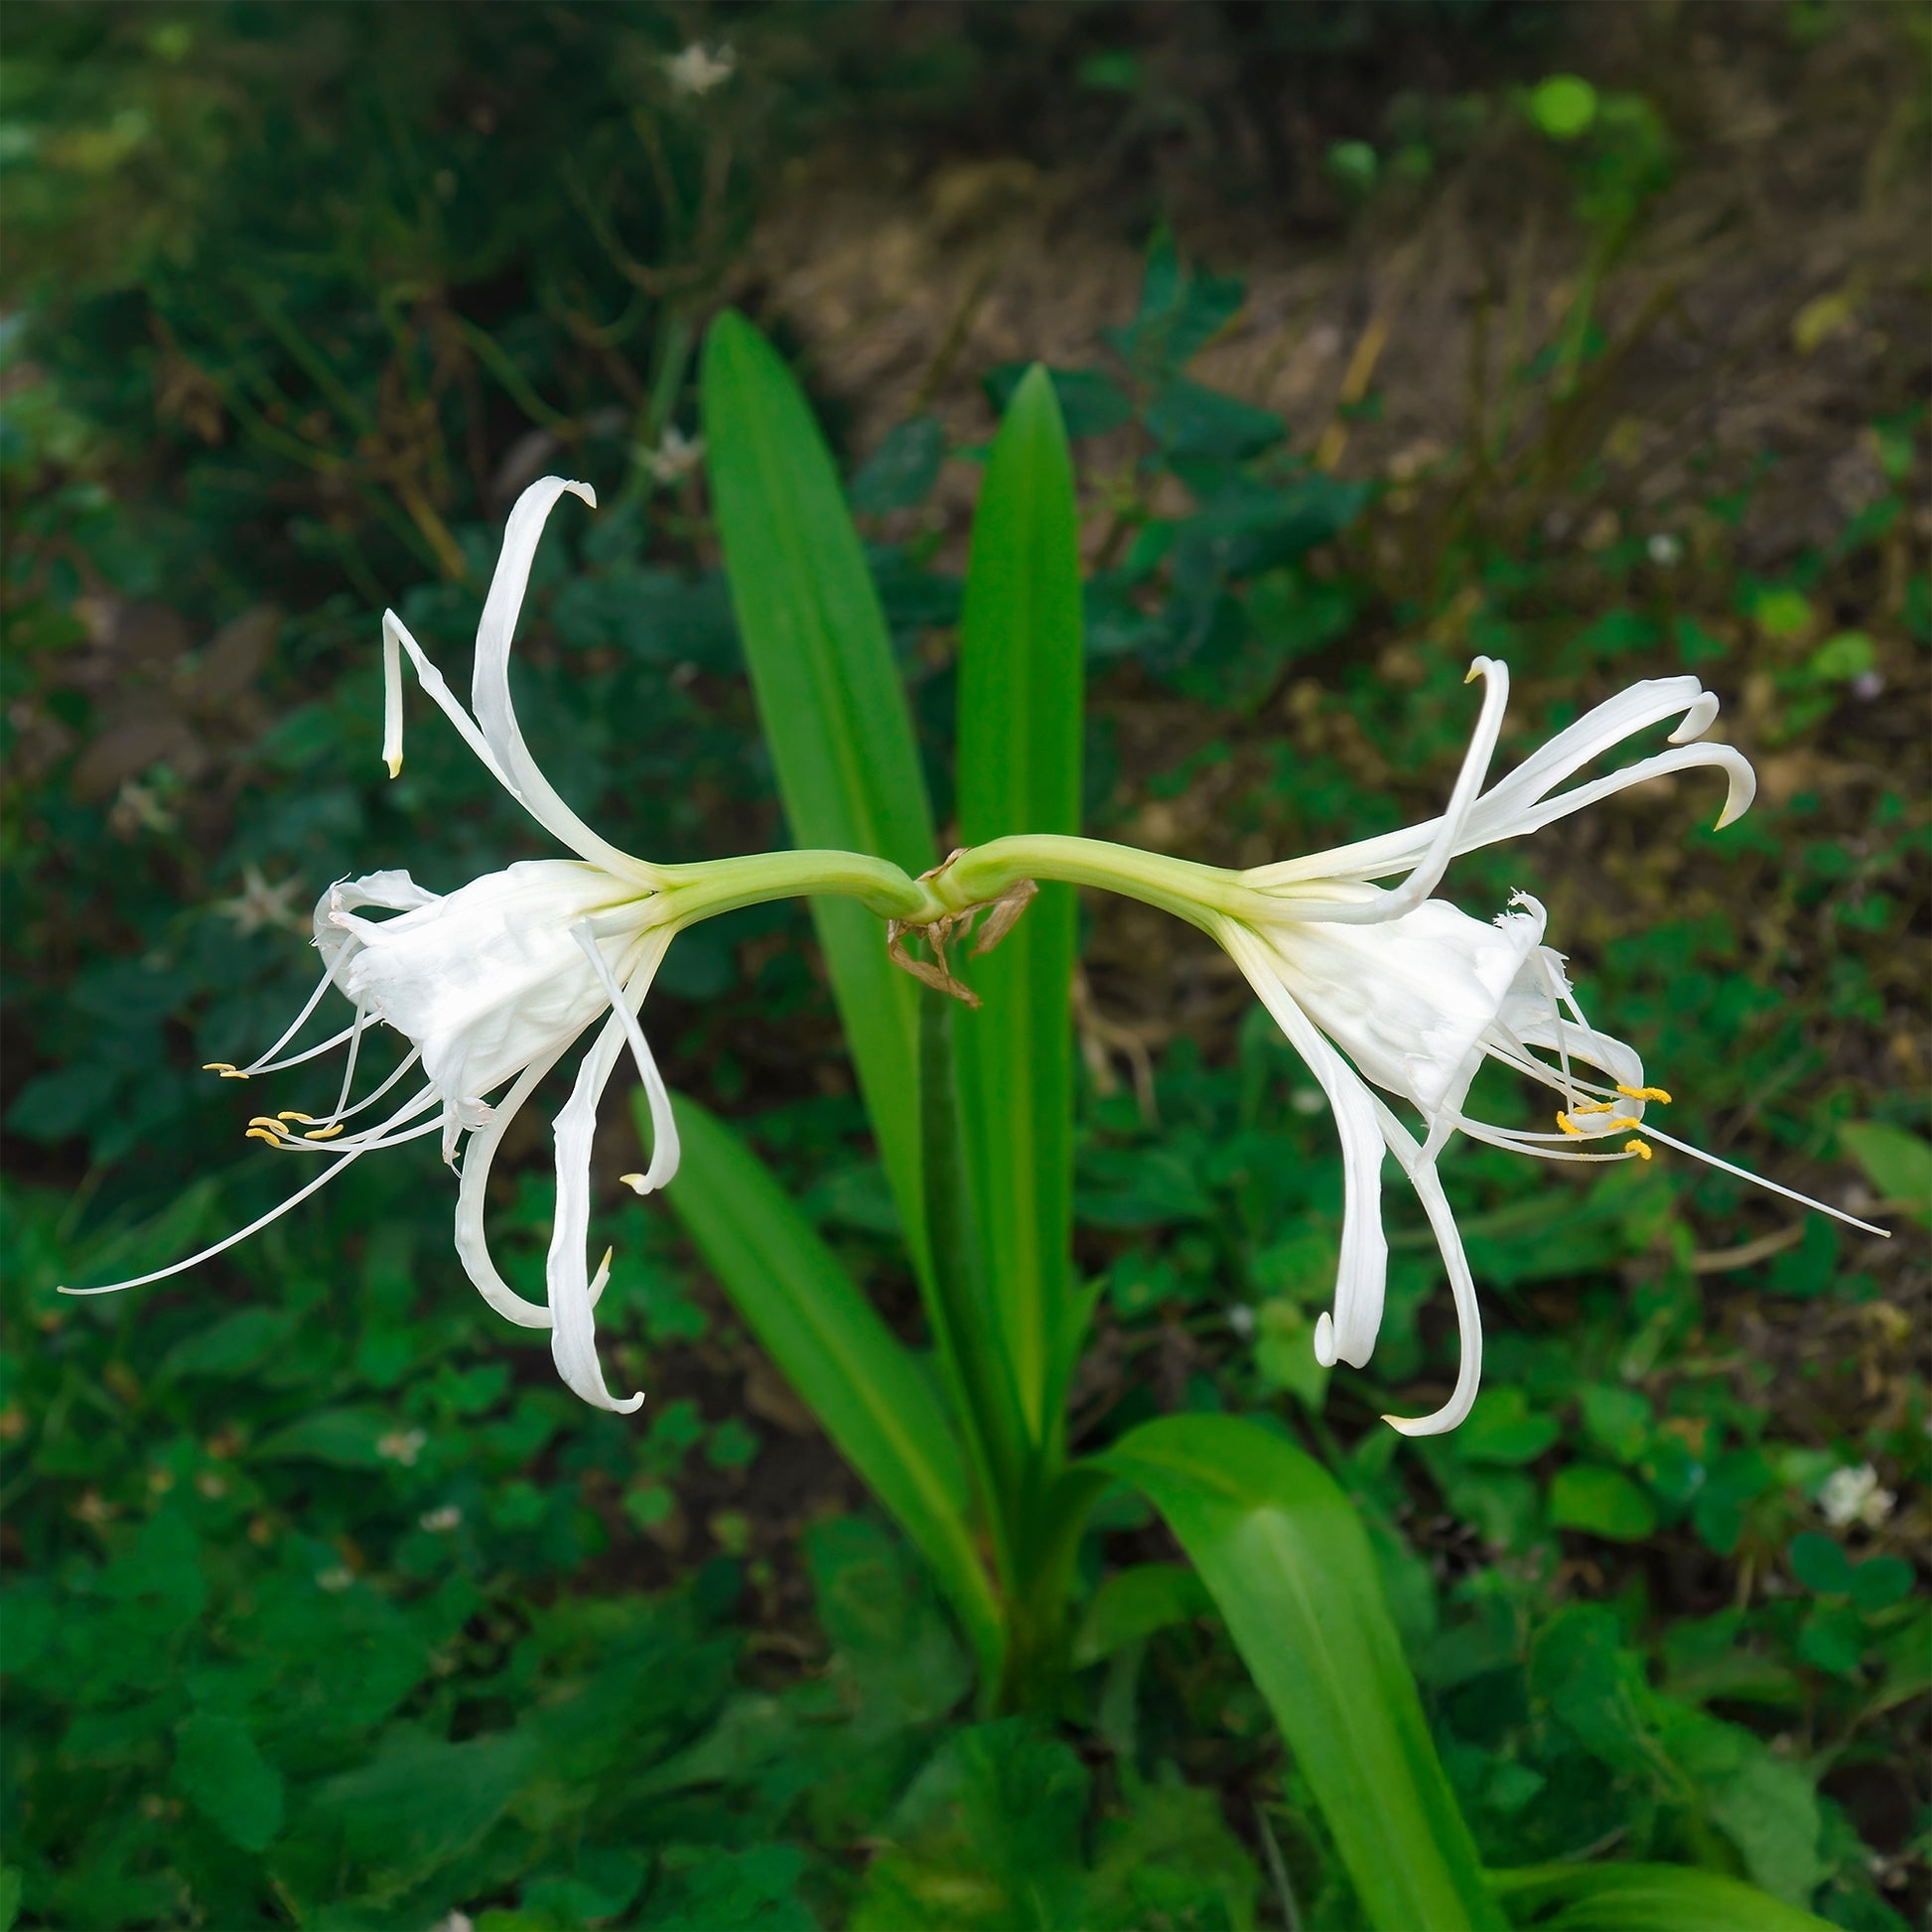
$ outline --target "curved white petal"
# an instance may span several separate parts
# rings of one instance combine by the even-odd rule
[[[1283,917],[1287,919],[1368,925],[1398,918],[1420,906],[1436,889],[1459,846],[1499,738],[1509,693],[1509,673],[1501,661],[1478,655],[1473,661],[1468,678],[1483,677],[1485,687],[1482,706],[1446,812],[1434,823],[1427,843],[1411,872],[1397,889],[1368,897],[1347,897],[1339,899],[1284,899]],[[1257,883],[1251,874],[1246,883]]]
[[[1485,802],[1471,817],[1470,832],[1482,834],[1460,848],[1465,850],[1526,835],[1615,793],[1651,779],[1698,767],[1722,768],[1727,779],[1726,799],[1714,829],[1722,830],[1748,811],[1757,790],[1754,770],[1742,753],[1725,744],[1696,744],[1673,749],[1572,789],[1524,806],[1507,817],[1491,812]]]
[[[1730,782],[1719,828],[1739,818],[1754,796],[1755,778],[1742,754],[1727,746],[1690,746],[1715,720],[1719,701],[1693,675],[1641,681],[1599,705],[1540,748],[1474,802],[1452,840],[1450,858],[1521,835],[1646,778],[1707,763],[1725,769]],[[1243,873],[1242,884],[1266,891],[1319,882],[1371,881],[1424,864],[1444,827],[1446,816],[1322,853],[1307,855]],[[1672,716],[1682,717],[1669,742],[1680,748],[1550,800],[1551,788],[1630,737]]]
[[[646,1173],[621,1177],[640,1196],[665,1186],[675,1174],[680,1161],[680,1144],[669,1095],[648,1044],[635,1016],[673,934],[663,927],[647,935],[645,956],[626,986],[620,986],[593,935],[589,920],[574,927],[571,933],[585,953],[610,998],[614,1015],[622,1025],[648,1101],[652,1124],[651,1158]]]
[[[1317,1358],[1327,1367],[1339,1358],[1359,1367],[1369,1360],[1379,1328],[1386,1291],[1387,1245],[1381,1217],[1380,1176],[1384,1143],[1369,1090],[1289,994],[1266,948],[1244,928],[1231,921],[1220,923],[1216,933],[1327,1096],[1342,1144],[1344,1172],[1344,1213],[1333,1321],[1324,1311],[1317,1323],[1314,1344]]]
[[[518,1326],[548,1329],[553,1323],[548,1306],[532,1303],[512,1289],[502,1278],[489,1254],[483,1225],[487,1182],[494,1156],[505,1132],[538,1084],[568,1048],[562,1047],[526,1067],[465,1144],[455,1224],[455,1246],[459,1258],[473,1285],[490,1308]]]
[[[1449,1278],[1458,1322],[1460,1355],[1456,1384],[1447,1404],[1429,1416],[1412,1419],[1384,1416],[1382,1420],[1406,1436],[1417,1437],[1444,1434],[1457,1427],[1467,1417],[1479,1388],[1482,1357],[1481,1319],[1474,1282],[1451,1210],[1433,1160],[1426,1159],[1416,1143],[1385,1106],[1374,1103],[1387,1144],[1413,1185],[1429,1219]]]
[[[442,675],[392,610],[384,610],[382,621],[385,720],[382,758],[392,779],[399,774],[403,760],[403,701],[398,644],[407,650],[422,688],[444,712],[474,754],[519,803],[527,803],[521,791],[505,772],[481,730],[450,689]]]
[[[511,510],[478,633],[472,695],[477,724],[508,785],[537,820],[558,839],[589,861],[622,877],[654,886],[661,882],[657,870],[616,848],[586,825],[556,792],[533,760],[520,731],[509,692],[507,664],[535,551],[550,511],[562,493],[573,493],[594,508],[596,494],[589,484],[548,476],[527,486]]]
[[[645,1400],[641,1391],[621,1402],[610,1394],[598,1359],[586,1254],[590,1203],[590,1164],[598,1102],[626,1037],[622,1017],[614,1014],[583,1060],[571,1096],[555,1120],[557,1200],[546,1273],[552,1327],[552,1357],[565,1384],[589,1404],[617,1413],[631,1413]]]

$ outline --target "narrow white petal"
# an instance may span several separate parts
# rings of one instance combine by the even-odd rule
[[[581,922],[571,930],[609,996],[615,1016],[622,1026],[648,1101],[652,1124],[652,1151],[646,1173],[622,1177],[641,1196],[662,1187],[675,1175],[680,1158],[680,1144],[669,1095],[635,1015],[673,934],[663,927],[647,935],[647,952],[626,986],[621,987],[592,934],[589,922]]]
[[[598,1100],[624,1040],[621,1026],[614,1019],[584,1058],[572,1094],[555,1121],[557,1201],[546,1272],[552,1326],[552,1357],[566,1385],[591,1405],[621,1414],[634,1411],[645,1399],[640,1391],[621,1402],[611,1396],[598,1360],[586,1255],[590,1199],[590,1165]]]
[[[1344,1214],[1333,1322],[1324,1312],[1317,1323],[1314,1349],[1325,1367],[1338,1358],[1360,1367],[1369,1359],[1379,1328],[1386,1289],[1387,1247],[1380,1206],[1380,1173],[1384,1145],[1369,1090],[1288,993],[1265,946],[1237,922],[1224,921],[1215,934],[1247,978],[1327,1096],[1341,1140],[1344,1166]]]
[[[488,1175],[498,1145],[509,1126],[536,1087],[566,1049],[562,1047],[526,1067],[481,1127],[474,1131],[465,1145],[455,1225],[455,1246],[459,1259],[474,1286],[491,1309],[515,1324],[534,1329],[552,1326],[550,1308],[527,1301],[504,1281],[489,1255],[484,1229],[484,1209]]]
[[[655,886],[660,880],[655,869],[620,851],[589,828],[549,784],[529,753],[515,715],[508,682],[509,657],[535,552],[550,511],[563,493],[572,493],[595,508],[596,494],[589,484],[548,476],[527,486],[511,510],[478,633],[472,695],[475,716],[511,788],[535,818],[560,841],[591,862],[621,877]]]
[[[1482,1345],[1480,1311],[1472,1276],[1455,1221],[1434,1162],[1427,1159],[1388,1109],[1377,1102],[1376,1108],[1388,1146],[1409,1178],[1425,1208],[1449,1274],[1458,1321],[1460,1355],[1457,1379],[1449,1400],[1438,1412],[1414,1420],[1385,1415],[1382,1420],[1406,1436],[1417,1437],[1448,1433],[1467,1418],[1480,1384]]]
[[[1415,909],[1435,891],[1461,842],[1498,741],[1509,694],[1509,672],[1501,661],[1481,656],[1473,660],[1469,676],[1484,678],[1483,703],[1446,812],[1432,824],[1429,840],[1408,877],[1395,889],[1366,897],[1349,897],[1337,899],[1284,899],[1283,917],[1331,923],[1372,924],[1398,918]]]
[[[392,777],[398,774],[402,765],[403,718],[398,642],[407,650],[421,686],[445,714],[473,752],[497,780],[520,802],[526,802],[519,788],[506,773],[483,732],[450,689],[445,679],[393,611],[384,611],[382,622],[385,693],[385,728],[383,758]]]
[[[1555,737],[1475,801],[1452,843],[1451,857],[1527,833],[1642,779],[1703,763],[1724,767],[1730,782],[1719,829],[1742,815],[1754,796],[1755,776],[1741,754],[1726,746],[1700,747],[1650,759],[1545,803],[1550,789],[1635,734],[1673,716],[1682,716],[1669,741],[1682,749],[1705,732],[1718,714],[1718,702],[1692,675],[1639,682],[1601,704]],[[1352,844],[1243,873],[1242,883],[1258,890],[1333,881],[1373,881],[1423,864],[1444,825],[1440,818]]]

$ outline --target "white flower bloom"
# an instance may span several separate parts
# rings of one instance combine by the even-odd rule
[[[641,453],[641,462],[656,483],[672,485],[697,470],[704,460],[705,446],[703,437],[688,439],[672,424],[665,428],[656,447]]]
[[[1684,1145],[1645,1117],[1670,1095],[1648,1084],[1636,1050],[1588,1025],[1568,980],[1563,956],[1544,945],[1545,909],[1522,893],[1489,924],[1431,897],[1453,856],[1528,833],[1644,779],[1705,764],[1725,770],[1729,785],[1720,829],[1747,809],[1756,785],[1749,763],[1731,746],[1696,744],[1716,716],[1719,701],[1689,676],[1641,682],[1591,711],[1486,791],[1482,789],[1508,698],[1505,666],[1479,657],[1469,675],[1485,679],[1484,707],[1444,816],[1402,832],[1237,876],[1279,903],[1279,915],[1250,920],[1216,912],[1209,924],[1316,1077],[1338,1124],[1344,1156],[1344,1222],[1333,1314],[1319,1317],[1314,1346],[1322,1363],[1368,1361],[1382,1320],[1387,1255],[1380,1203],[1382,1154],[1391,1152],[1425,1207],[1449,1273],[1461,1334],[1461,1365],[1451,1400],[1429,1418],[1385,1420],[1411,1436],[1443,1433],[1466,1418],[1480,1379],[1481,1333],[1474,1284],[1435,1164],[1454,1132],[1539,1159],[1599,1163],[1651,1158],[1654,1141],[1875,1233],[1886,1232]],[[1477,1070],[1492,1058],[1561,1095],[1553,1132],[1526,1132],[1470,1118],[1463,1105]],[[1637,732],[1676,717],[1670,750],[1565,791],[1555,787]],[[1415,1108],[1426,1130],[1419,1142],[1372,1087]],[[1401,872],[1408,875],[1392,890],[1370,883]]]
[[[1823,1484],[1817,1499],[1820,1510],[1831,1525],[1842,1528],[1857,1522],[1871,1528],[1878,1528],[1891,1513],[1896,1501],[1894,1493],[1879,1486],[1877,1472],[1870,1462],[1854,1467],[1842,1467],[1834,1471]]]
[[[594,834],[551,788],[526,749],[508,692],[508,656],[535,549],[551,507],[566,490],[595,505],[589,485],[546,477],[525,490],[513,508],[479,629],[471,709],[466,711],[393,612],[384,614],[385,760],[393,777],[402,762],[401,652],[406,650],[424,686],[490,771],[577,860],[521,862],[441,897],[394,870],[333,885],[315,907],[314,932],[324,971],[315,992],[281,1039],[245,1068],[219,1062],[209,1069],[235,1079],[284,1070],[345,1045],[347,1063],[336,1108],[320,1117],[291,1110],[255,1117],[247,1133],[282,1152],[315,1156],[323,1172],[270,1213],[192,1258],[130,1281],[70,1293],[104,1293],[177,1275],[237,1243],[314,1193],[362,1155],[435,1134],[449,1162],[467,1133],[455,1225],[456,1249],[474,1284],[497,1312],[523,1326],[551,1329],[553,1357],[565,1383],[592,1405],[626,1413],[644,1399],[611,1397],[596,1356],[593,1310],[608,1278],[609,1254],[593,1280],[587,1266],[590,1156],[598,1099],[627,1045],[649,1098],[654,1144],[648,1173],[622,1176],[640,1194],[659,1188],[675,1173],[679,1148],[668,1097],[635,1016],[678,923],[659,901],[663,875]],[[558,1200],[546,1268],[547,1304],[530,1303],[505,1283],[489,1258],[483,1234],[484,1193],[492,1158],[510,1121],[582,1033],[604,1019],[555,1124]],[[407,1037],[411,1050],[394,1072],[358,1101],[350,1099],[363,1033],[372,1018]],[[354,1007],[353,1023],[321,1044],[280,1057],[333,987]],[[379,1103],[418,1066],[420,1084],[373,1126],[348,1132],[347,1121]],[[383,1453],[412,1461],[393,1437]]]
[[[675,91],[699,97],[728,80],[736,69],[736,55],[731,45],[721,45],[715,50],[694,42],[664,61],[665,73]]]

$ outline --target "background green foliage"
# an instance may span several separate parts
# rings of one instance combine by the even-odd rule
[[[1468,719],[1462,668],[1476,650],[1505,656],[1516,752],[1628,679],[1687,666],[1723,692],[1766,791],[1742,825],[1715,838],[1704,791],[1623,801],[1559,837],[1463,862],[1449,888],[1472,910],[1521,886],[1545,897],[1593,1016],[1640,1044],[1688,1138],[1849,1202],[1861,1188],[1902,1231],[1888,1249],[1663,1161],[1572,1184],[1464,1146],[1448,1166],[1489,1317],[1486,1392],[1462,1431],[1405,1446],[1373,1418],[1415,1408],[1453,1371],[1433,1247],[1419,1216],[1394,1224],[1390,1313],[1371,1369],[1327,1376],[1309,1335],[1333,1279],[1333,1134],[1283,1043],[1186,935],[1089,906],[1075,1266],[1099,1290],[1103,1344],[1072,1394],[1070,1433],[1093,1449],[1163,1411],[1267,1415],[1322,1457],[1363,1510],[1440,1747],[1491,1865],[1611,1851],[1735,1873],[1846,1926],[1892,1927],[1923,1909],[1925,588],[1923,333],[1900,323],[1886,211],[1924,178],[1910,20],[1878,8],[1714,12],[1823,202],[1868,239],[1815,267],[1768,259],[1729,283],[1658,276],[1645,247],[1698,222],[1697,185],[1747,119],[1680,23],[1581,48],[1560,11],[1483,4],[1190,11],[1187,39],[1111,9],[36,9],[13,24],[0,117],[9,254],[0,483],[5,483],[7,1336],[0,1393],[4,1662],[9,1673],[0,1921],[89,1927],[1355,1923],[1356,1908],[1292,1759],[1139,1506],[1106,1504],[1080,1559],[1095,1595],[1058,1725],[967,1723],[972,1666],[903,1551],[757,1356],[672,1222],[632,1202],[608,1214],[616,1369],[652,1400],[634,1419],[593,1415],[556,1388],[541,1337],[507,1331],[463,1285],[447,1243],[452,1191],[427,1150],[354,1169],[327,1200],[189,1279],[113,1300],[60,1303],[51,1292],[159,1264],[276,1198],[284,1179],[233,1138],[247,1109],[192,1071],[279,1033],[308,984],[306,907],[347,872],[403,863],[434,888],[544,850],[467,754],[426,716],[402,780],[382,782],[373,614],[389,602],[454,670],[473,630],[503,508],[546,469],[594,482],[605,508],[548,538],[518,699],[576,806],[622,843],[662,860],[755,849],[779,836],[701,472],[695,344],[728,296],[767,313],[810,381],[840,345],[793,321],[769,238],[796,170],[891,155],[906,184],[1019,155],[1023,191],[1151,237],[1140,295],[1014,345],[1056,343],[1087,527],[1087,829],[1224,863],[1288,855],[1431,809]],[[896,1323],[916,1301],[817,967],[796,908],[733,917],[673,948],[647,1017],[673,1083],[734,1116]],[[1375,360],[1314,421],[1213,380],[1201,353],[1241,330],[1249,256],[1398,253],[1456,208],[1513,261],[1525,235],[1565,264],[1559,284],[1497,285],[1487,380],[1429,452],[1390,451]],[[991,413],[1020,364],[937,344],[897,427],[821,379],[822,415],[840,437],[943,828],[961,541]],[[504,1150],[494,1239],[532,1274],[548,1231],[540,1128]],[[1639,432],[1714,342],[1716,403],[1685,406],[1667,464]],[[712,92],[680,93],[665,57],[729,38],[735,70]],[[1757,430],[1765,368],[1813,397],[1802,429]],[[1871,1464],[1864,1512],[1834,1523],[1819,1505],[1833,1472]],[[1240,226],[1229,203],[1279,201],[1281,228]]]

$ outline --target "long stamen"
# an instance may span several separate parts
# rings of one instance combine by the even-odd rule
[[[1884,1238],[1890,1238],[1890,1230],[1872,1224],[1820,1200],[1756,1174],[1662,1132],[1647,1123],[1642,1123],[1639,1130],[1644,1136],[1752,1184],[1818,1210],[1864,1232]]]
[[[247,1075],[279,1072],[322,1056],[345,1043],[353,1035],[355,1028],[351,1025],[324,1041],[300,1053],[275,1061],[245,1069]]]
[[[367,1149],[358,1149],[341,1154],[317,1178],[306,1184],[276,1207],[241,1229],[197,1254],[170,1266],[136,1278],[97,1287],[80,1289],[59,1286],[57,1293],[78,1297],[105,1294],[146,1285],[181,1274],[251,1237],[323,1187]],[[265,1130],[250,1130],[251,1134],[270,1139]]]
[[[399,1081],[420,1058],[420,1049],[413,1049],[378,1086],[356,1103],[320,1118],[294,1110],[282,1110],[277,1117],[280,1121],[298,1121],[311,1130],[333,1129],[373,1105]]]
[[[393,1131],[422,1113],[428,1107],[440,1103],[442,1096],[432,1083],[421,1089],[407,1102],[379,1124],[332,1145],[318,1145],[313,1135],[297,1139],[285,1128],[280,1131],[285,1137],[276,1143],[282,1151],[338,1156],[350,1151],[367,1152],[396,1143],[387,1138]],[[441,1107],[429,1127],[444,1125]],[[413,1138],[425,1129],[411,1129],[406,1138]]]
[[[242,1068],[228,1062],[204,1063],[203,1070],[211,1070],[225,1078],[247,1078],[265,1069],[263,1064],[292,1039],[316,1009],[333,980],[333,970],[325,970],[320,981],[288,1029],[257,1060]]]
[[[340,1121],[347,1104],[359,1053],[359,1047],[368,1013],[367,1008],[358,1005],[351,1033],[345,1069],[337,1106],[330,1121]]]

